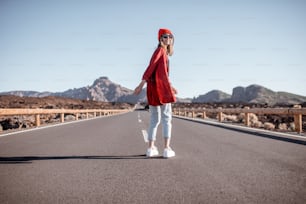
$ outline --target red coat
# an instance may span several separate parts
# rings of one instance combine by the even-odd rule
[[[147,98],[149,105],[156,106],[161,105],[167,103],[171,103],[176,101],[176,99],[171,86],[169,79],[169,74],[168,59],[166,51],[161,47],[158,47],[153,54],[149,65],[143,75],[142,79],[146,81],[147,83]]]

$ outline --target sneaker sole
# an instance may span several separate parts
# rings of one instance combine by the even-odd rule
[[[160,155],[158,155],[146,155],[146,157],[156,157]]]
[[[146,157],[152,157],[159,156],[159,153],[155,154],[150,155],[146,154]]]
[[[163,154],[163,158],[167,158],[165,159],[175,157],[175,155],[170,156],[164,155]]]

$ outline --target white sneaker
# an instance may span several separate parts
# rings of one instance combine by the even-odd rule
[[[163,156],[164,158],[168,158],[173,157],[175,156],[175,152],[169,147],[169,148],[164,149]]]
[[[155,147],[151,148],[148,148],[146,154],[147,158],[148,157],[158,156],[159,154],[158,149]]]

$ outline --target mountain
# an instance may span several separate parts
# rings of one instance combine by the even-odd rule
[[[9,92],[1,92],[0,95],[12,95],[22,97],[26,96],[26,97],[30,96],[28,97],[45,97],[50,96],[54,93],[49,92],[45,92],[29,91],[11,91]]]
[[[255,103],[275,105],[276,104],[300,104],[306,102],[306,97],[285,92],[275,92],[269,89],[256,84],[245,87],[240,86],[233,88],[232,95],[227,94],[220,91],[211,91],[204,95],[201,95],[193,100],[192,102],[200,102],[204,103],[211,102],[220,102],[243,103]]]
[[[24,91],[16,91],[6,92],[0,93],[0,95],[14,95],[24,97],[24,96],[29,97],[40,97],[53,96],[57,96],[75,99],[83,99],[96,101],[113,102],[121,102],[136,103],[140,100],[141,101],[145,101],[145,94],[142,93],[138,96],[133,95],[133,91],[111,81],[106,77],[101,77],[96,79],[92,85],[84,87],[71,89],[61,92],[51,93],[53,92],[46,92]]]
[[[228,94],[224,92],[217,90],[213,90],[203,95],[198,96],[197,98],[193,99],[193,102],[198,103],[203,103],[218,102],[222,102],[231,98],[231,95]]]
[[[277,93],[273,91],[262,86],[256,85],[251,85],[247,87],[243,87],[239,86],[234,88],[232,94],[230,101],[235,102],[254,103],[276,103],[276,95]]]
[[[106,102],[125,102],[129,103],[146,102],[146,91],[144,88],[138,96],[133,95],[133,90],[123,87],[118,84],[113,82],[106,77],[100,77],[94,81],[92,85],[84,87],[71,89],[61,92],[51,93],[53,92],[20,91],[2,92],[0,95],[10,95],[34,97],[59,96],[62,97],[76,99],[81,99]],[[300,104],[306,102],[306,97],[284,92],[275,92],[269,89],[259,85],[251,85],[246,87],[239,86],[234,88],[231,95],[218,90],[213,90],[207,93],[194,98],[191,102],[202,103],[222,103],[226,102],[235,103],[256,103],[273,105],[276,104]],[[184,99],[178,98],[177,102],[190,102],[190,99]]]
[[[297,95],[291,93],[283,92],[275,92],[262,86],[258,85],[251,85],[245,88],[243,87],[237,87],[233,89],[233,93],[231,99],[232,102],[239,102],[254,103],[281,104],[297,104],[301,103],[306,102],[306,97]]]
[[[138,98],[138,97],[133,95],[133,91],[111,81],[106,77],[101,77],[97,79],[94,82],[91,86],[83,87],[75,89],[70,89],[66,91],[62,92],[54,93],[55,96],[68,97],[66,98],[84,99],[97,101],[116,102],[128,102],[133,103],[137,102]]]

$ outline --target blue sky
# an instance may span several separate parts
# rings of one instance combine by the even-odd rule
[[[161,1],[123,0],[0,0],[0,92],[16,90],[59,91],[91,85],[99,76],[107,76],[113,81],[131,89],[137,86],[156,46],[158,29],[165,27],[173,31],[175,38],[175,53],[170,59],[170,77],[173,84],[178,90],[180,97],[194,97],[214,89],[221,90],[231,94],[234,87],[259,84],[276,91],[286,91],[306,96],[306,1],[300,0],[193,0],[186,1],[174,0]]]

